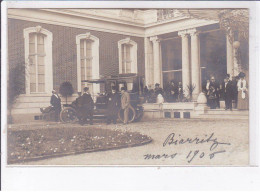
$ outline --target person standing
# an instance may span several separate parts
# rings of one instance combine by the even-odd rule
[[[144,96],[145,102],[148,102],[149,92],[148,88],[146,85],[143,90],[143,94]]]
[[[233,76],[232,79],[233,93],[234,106],[235,110],[237,108],[238,94],[237,83],[239,79],[238,76]]]
[[[207,106],[210,106],[209,103],[210,102],[209,97],[209,90],[210,80],[208,79],[207,78],[205,86],[205,90],[204,90],[206,95],[207,101]]]
[[[163,97],[164,93],[162,88],[161,88],[159,83],[157,83],[156,82],[154,91],[157,99],[158,94],[161,94]]]
[[[213,75],[210,80],[210,82],[207,86],[208,94],[207,92],[208,98],[208,103],[211,109],[216,109],[216,107],[218,107],[219,94],[217,93],[219,93],[219,89],[218,85],[215,81],[215,77]]]
[[[109,124],[110,124],[112,120],[114,124],[116,124],[118,115],[118,112],[120,108],[120,96],[116,91],[116,90],[115,86],[112,86],[112,92],[107,95],[107,119],[106,123]]]
[[[237,109],[242,110],[248,110],[249,108],[248,100],[248,96],[247,83],[245,79],[245,74],[241,72],[240,74],[239,72],[239,78],[240,78],[237,84],[238,94],[238,98]]]
[[[80,121],[79,121],[81,125],[82,125],[86,124],[88,119],[90,120],[90,124],[93,125],[93,117],[94,103],[92,98],[88,91],[90,90],[88,89],[90,88],[86,87],[82,90],[84,90],[84,94],[77,98],[78,112],[78,116]]]
[[[233,92],[233,87],[232,83],[228,78],[227,76],[224,80],[224,83],[222,87],[223,91],[223,95],[225,102],[225,110],[229,110],[228,109],[232,110],[232,106]]]
[[[51,98],[50,103],[54,110],[55,114],[55,121],[58,122],[59,122],[60,118],[59,120],[60,116],[61,108],[61,100],[59,96],[55,90],[54,91],[53,89]]]
[[[176,87],[174,81],[171,81],[171,82],[167,89],[169,90],[167,90],[168,96],[168,102],[176,102],[176,101],[178,97],[178,87]]]
[[[127,124],[128,122],[128,116],[130,104],[130,96],[128,92],[127,92],[125,87],[122,87],[121,90],[122,94],[121,99],[121,107],[124,111],[124,124]]]
[[[155,103],[156,101],[155,102],[156,98],[154,98],[155,94],[153,89],[152,89],[151,85],[148,85],[148,93],[147,102],[150,103]]]
[[[178,85],[178,97],[177,98],[178,102],[182,102],[184,97],[183,91],[182,82],[179,82]]]

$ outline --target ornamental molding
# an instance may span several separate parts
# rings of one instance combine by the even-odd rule
[[[132,38],[128,37],[119,41],[118,42],[118,48],[120,48],[122,44],[127,44],[137,47],[137,43],[134,41],[130,39]]]
[[[80,34],[76,36],[76,44],[80,44],[80,40],[84,39],[88,40],[92,40],[94,42],[98,45],[99,45],[99,38],[96,37],[90,34],[92,33],[88,32],[84,33],[86,34]]]
[[[49,31],[45,29],[40,26],[35,26],[37,27],[31,27],[24,29],[24,37],[25,39],[28,35],[28,34],[32,33],[36,33],[39,34],[37,33],[44,34],[47,38],[48,36],[48,38],[52,43],[53,37],[52,32]]]

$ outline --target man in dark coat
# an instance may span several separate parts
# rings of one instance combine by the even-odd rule
[[[148,93],[147,102],[150,103],[155,103],[156,101],[156,96],[154,99],[155,93],[154,95],[154,91],[151,87],[151,85],[149,85],[148,88]]]
[[[90,124],[92,125],[93,123],[93,117],[94,103],[92,98],[88,91],[89,89],[90,88],[86,87],[85,86],[83,95],[77,98],[77,103],[76,101],[78,108],[78,118],[79,116],[80,124],[82,125],[86,124],[88,119],[90,120]]]
[[[223,95],[225,102],[225,110],[229,110],[228,109],[232,110],[232,106],[233,92],[234,92],[233,90],[233,86],[232,82],[228,79],[230,77],[226,77],[224,80],[224,83],[222,87],[223,91]]]
[[[55,112],[55,121],[58,122],[60,117],[61,107],[61,100],[56,91],[54,90],[53,89],[51,98],[50,103],[53,108],[53,109]]]
[[[176,86],[175,85],[174,81],[171,81],[169,86],[167,87],[168,101],[169,102],[176,102],[176,101],[178,97],[178,87]]]
[[[116,124],[118,115],[118,112],[120,108],[120,96],[116,91],[116,89],[114,85],[112,88],[112,92],[110,93],[108,93],[107,98],[107,119],[106,123],[109,124],[110,124],[112,120],[114,124]]]

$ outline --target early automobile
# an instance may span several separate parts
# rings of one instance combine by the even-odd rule
[[[106,118],[107,106],[107,94],[111,92],[112,86],[115,86],[116,90],[120,93],[121,87],[126,87],[130,95],[130,105],[131,103],[129,114],[129,122],[140,121],[143,115],[143,107],[142,105],[144,101],[143,92],[143,77],[139,76],[135,74],[122,74],[117,76],[112,76],[99,79],[87,80],[82,81],[86,86],[90,86],[95,87],[94,84],[99,85],[100,93],[96,96],[92,94],[95,103],[94,110],[94,119],[102,118]],[[78,120],[77,115],[77,105],[76,101],[73,101],[72,104],[66,105],[62,110],[60,114],[60,118],[62,122],[75,122]],[[118,114],[118,119],[123,122],[123,112],[121,109]]]

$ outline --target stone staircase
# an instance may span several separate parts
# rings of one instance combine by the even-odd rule
[[[241,110],[233,109],[232,111],[228,110],[223,109],[225,108],[215,109],[210,109],[207,107],[201,107],[203,108],[198,107],[196,103],[192,102],[186,102],[184,103],[164,103],[160,105],[161,104],[154,103],[148,104],[144,104],[144,119],[148,119],[169,118],[179,118],[181,119],[185,118],[206,119],[249,119],[249,111],[247,110]]]

